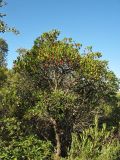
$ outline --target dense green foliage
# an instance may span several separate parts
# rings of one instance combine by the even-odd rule
[[[66,159],[71,160],[108,160],[119,160],[120,156],[120,144],[117,138],[114,134],[114,128],[110,131],[109,132],[106,128],[106,124],[103,124],[102,128],[100,130],[98,127],[98,119],[96,115],[95,119],[95,123],[94,127],[91,127],[87,129],[80,134],[79,135],[73,134],[73,138],[71,147],[68,158]]]
[[[4,64],[6,61],[5,56],[8,50],[6,42],[4,42],[4,48],[7,50],[0,50],[3,56],[0,71],[0,128],[1,126],[0,135],[0,158],[4,160],[10,159],[25,160],[59,159],[64,157],[64,159],[95,160],[118,160],[120,148],[119,139],[120,138],[119,131],[119,126],[120,118],[118,113],[120,113],[120,97],[117,93],[119,89],[119,81],[113,72],[109,70],[107,61],[101,60],[101,53],[93,51],[91,47],[87,47],[82,54],[80,50],[82,46],[76,43],[70,38],[66,38],[62,40],[57,39],[60,33],[57,29],[50,32],[44,33],[34,41],[34,45],[30,50],[24,49],[18,49],[19,55],[12,69],[8,70]],[[2,46],[0,42],[0,46],[2,49]]]
[[[8,50],[8,45],[1,37],[0,42],[0,67],[5,66],[6,66],[6,58]]]
[[[46,142],[42,141],[36,136],[35,135],[25,136],[24,135],[21,131],[21,125],[20,121],[18,121],[14,118],[7,118],[3,120],[1,120],[2,125],[0,134],[2,138],[1,137],[0,155],[0,159],[10,160],[11,159],[19,159],[17,160],[24,159],[43,159],[43,160],[50,157],[51,149],[52,149],[51,146],[50,142]]]

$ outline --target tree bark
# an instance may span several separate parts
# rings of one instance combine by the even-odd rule
[[[61,144],[60,135],[57,124],[56,119],[55,121],[52,117],[51,120],[54,128],[56,141],[56,147],[55,156],[55,160],[59,160],[61,156]]]

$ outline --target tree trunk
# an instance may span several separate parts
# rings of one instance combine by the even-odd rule
[[[55,158],[54,156],[55,160],[59,160],[61,155],[61,146],[60,133],[59,133],[57,124],[56,119],[55,121],[52,117],[51,120],[54,128],[56,141],[56,147]]]

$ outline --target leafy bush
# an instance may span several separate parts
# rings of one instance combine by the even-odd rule
[[[6,145],[6,143],[2,142],[0,143],[2,144],[0,148],[1,152],[0,150],[0,159],[7,160],[13,159],[16,160],[45,160],[50,158],[51,152],[51,144],[48,142],[42,141],[37,138],[38,137],[32,136],[28,136],[30,137],[25,137],[23,138],[19,141],[12,140],[10,144]]]
[[[95,126],[88,129],[87,129],[80,134],[79,135],[73,134],[72,145],[70,150],[69,155],[67,159],[70,160],[119,160],[120,156],[119,154],[120,150],[120,144],[118,140],[118,139],[113,137],[113,130],[111,131],[107,131],[106,127],[106,123],[105,125],[104,123],[102,129],[98,129],[98,120],[99,119],[95,118]]]
[[[25,136],[22,132],[21,128],[20,128],[21,123],[19,122],[14,118],[7,118],[2,120],[1,121],[0,139],[0,159],[5,160],[26,160],[44,160],[49,159],[52,151],[52,146],[50,142],[48,140],[47,142],[45,141],[40,140],[36,135]]]

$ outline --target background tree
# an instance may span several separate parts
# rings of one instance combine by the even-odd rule
[[[17,30],[13,27],[12,28],[7,25],[3,20],[3,17],[7,15],[6,14],[0,13],[0,31],[1,33],[8,32],[14,32],[15,34],[19,34],[19,31]],[[2,7],[6,5],[7,4],[6,1],[2,0],[0,0],[0,7]]]
[[[0,40],[0,89],[2,87],[7,79],[7,70],[6,66],[7,62],[6,64],[6,58],[8,50],[8,45],[5,41],[5,39],[4,41],[1,37]]]
[[[0,38],[0,67],[5,67],[6,65],[6,58],[8,50],[8,45],[4,39]]]
[[[6,74],[7,72],[6,63],[7,65],[6,61],[6,58],[8,50],[8,45],[4,39],[2,38],[0,38],[0,88],[6,80],[7,76]],[[3,17],[7,15],[6,14],[0,13],[0,33],[8,32],[8,31],[16,33],[14,34],[19,34],[19,32],[14,28],[7,27],[9,26],[3,21]],[[0,0],[0,7],[2,7],[7,4],[6,1],[2,0]]]

